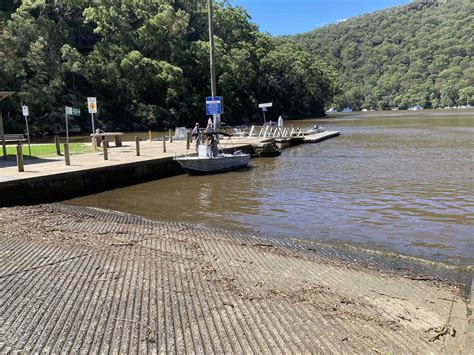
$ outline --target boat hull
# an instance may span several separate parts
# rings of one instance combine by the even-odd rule
[[[238,155],[222,155],[214,158],[204,157],[177,157],[175,159],[186,172],[193,174],[209,174],[229,171],[247,167],[250,160],[250,154],[240,154]]]

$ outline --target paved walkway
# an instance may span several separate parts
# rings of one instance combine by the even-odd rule
[[[103,157],[102,148],[98,148],[96,153],[77,154],[70,157],[71,162],[71,166],[66,166],[64,160],[63,156],[38,159],[25,160],[25,172],[19,173],[16,164],[14,160],[5,161],[0,158],[0,183],[10,181],[26,179],[33,177],[45,176],[64,173],[137,162],[143,162],[157,159],[174,157],[176,155],[196,153],[194,143],[191,143],[190,150],[186,150],[186,141],[179,140],[172,143],[166,142],[166,153],[163,152],[163,141],[141,141],[140,146],[141,156],[137,157],[136,154],[135,142],[123,142],[123,147],[115,147],[112,141],[108,150],[108,159],[106,162]],[[270,138],[243,138],[235,137],[231,140],[221,139],[220,149],[236,147],[237,148],[250,145],[257,145]],[[333,137],[336,132],[328,131],[309,136],[313,142],[322,140]]]
[[[166,142],[166,153],[163,152],[163,141],[145,141],[140,143],[141,156],[137,157],[136,154],[135,142],[123,142],[123,147],[114,147],[112,142],[108,151],[108,159],[106,162],[103,157],[102,148],[98,148],[97,153],[91,153],[71,155],[71,165],[66,167],[63,156],[40,159],[25,160],[25,172],[19,173],[16,166],[16,161],[4,161],[0,159],[0,183],[3,182],[24,179],[34,177],[43,176],[90,169],[107,166],[111,166],[135,162],[141,162],[163,158],[169,158],[179,154],[194,153],[194,143],[191,144],[190,150],[186,150],[186,141],[182,141]],[[241,139],[233,139],[236,147],[259,143],[262,139],[254,138],[245,138]],[[232,147],[232,143],[227,143],[223,140],[222,148]]]
[[[378,353],[469,353],[471,344],[466,343],[467,303],[460,293],[460,286],[408,271],[384,269],[368,255],[362,258],[369,264],[365,267],[335,247],[320,245],[310,247],[244,235],[235,232],[179,223],[162,223],[116,212],[54,204],[32,207],[0,209],[0,352],[57,353],[305,353]]]

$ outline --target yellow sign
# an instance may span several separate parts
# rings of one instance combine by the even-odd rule
[[[88,97],[87,99],[88,109],[89,113],[94,114],[92,113],[97,113],[97,102],[95,97]]]

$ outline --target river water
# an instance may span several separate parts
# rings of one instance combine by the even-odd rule
[[[300,127],[309,127],[317,123],[329,130],[341,130],[342,136],[317,144],[307,144],[288,149],[276,158],[253,159],[251,169],[210,176],[194,176],[182,175],[72,200],[68,203],[114,209],[160,220],[185,221],[260,233],[276,237],[292,237],[310,240],[357,245],[366,248],[392,252],[459,265],[474,265],[474,184],[473,180],[474,130],[474,111],[455,111],[433,110],[417,112],[376,112],[353,114],[338,114],[326,119],[287,122]]]

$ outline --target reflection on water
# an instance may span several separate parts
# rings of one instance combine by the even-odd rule
[[[191,177],[184,175],[72,200],[71,203],[115,209],[157,219],[200,222],[228,228],[235,228],[277,236],[287,236],[335,242],[344,242],[431,259],[462,264],[474,264],[474,195],[473,174],[474,120],[473,112],[425,111],[421,113],[396,112],[344,115],[325,120],[291,122],[296,126],[305,127],[316,123],[344,132],[340,137],[318,144],[300,146],[286,150],[280,157],[252,160],[253,169],[212,176]]]

